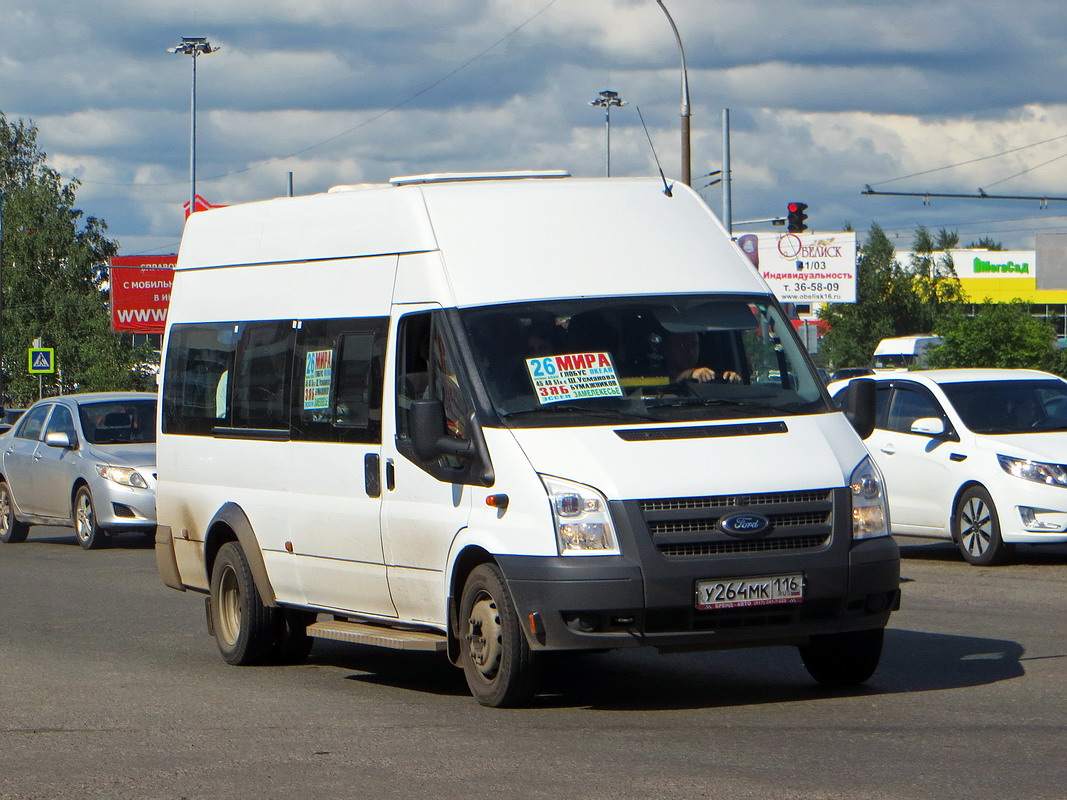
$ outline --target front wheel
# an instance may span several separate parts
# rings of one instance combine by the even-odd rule
[[[953,536],[964,559],[971,564],[979,566],[992,566],[1003,562],[1008,554],[1009,549],[1002,539],[998,513],[988,492],[982,486],[972,486],[961,495],[953,516]]]
[[[884,639],[884,628],[815,636],[808,643],[799,647],[803,662],[811,677],[821,684],[831,686],[851,686],[863,683],[872,676],[879,663]]]
[[[18,543],[26,540],[30,525],[19,521],[15,516],[14,504],[8,484],[4,481],[0,481],[0,543]]]
[[[86,486],[81,486],[76,492],[73,503],[73,517],[75,534],[79,545],[84,549],[89,550],[103,548],[107,543],[107,535],[98,525],[95,507],[91,492]]]
[[[477,566],[470,574],[462,591],[459,614],[460,661],[473,696],[483,705],[493,707],[518,706],[531,698],[537,685],[533,658],[499,568],[489,563]]]

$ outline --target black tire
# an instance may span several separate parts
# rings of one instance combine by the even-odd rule
[[[4,481],[0,481],[0,543],[19,543],[26,540],[29,530],[29,524],[20,521],[16,518],[13,499],[8,484]]]
[[[804,664],[811,677],[819,683],[828,686],[852,686],[864,683],[871,677],[879,664],[884,638],[884,628],[816,636],[808,643],[798,648]]]
[[[524,704],[533,696],[537,683],[534,660],[501,573],[495,564],[478,565],[470,574],[464,586],[460,602],[458,639],[460,644],[460,661],[471,693],[483,706],[506,707]]]
[[[309,654],[314,641],[307,633],[306,628],[316,620],[318,614],[292,609],[277,609],[275,616],[275,633],[276,637],[271,660],[277,664],[298,664],[303,662]]]
[[[216,643],[225,661],[233,665],[259,665],[273,662],[277,652],[279,616],[277,609],[265,606],[256,587],[247,560],[239,543],[229,541],[220,548],[212,570],[210,586],[209,607]]]
[[[80,486],[76,492],[73,500],[72,513],[75,534],[78,544],[85,550],[99,549],[106,546],[109,540],[106,533],[98,524],[94,501],[91,492],[87,486]]]
[[[952,522],[952,535],[964,559],[971,564],[979,566],[991,566],[1003,563],[1011,550],[1002,540],[998,514],[989,493],[982,486],[971,486],[961,495],[954,512]]]

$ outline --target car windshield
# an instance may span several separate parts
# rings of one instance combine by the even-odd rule
[[[155,443],[155,431],[156,399],[134,399],[132,400],[113,400],[89,403],[79,405],[79,414],[83,432],[88,442],[97,445]]]
[[[1016,434],[1067,430],[1067,382],[1053,379],[966,382],[941,384],[942,389],[968,428],[975,433],[992,434]]]
[[[516,427],[594,425],[646,421],[669,422],[807,414],[829,410],[822,391],[788,319],[768,297],[691,295],[630,298],[589,298],[557,300],[465,309],[460,312],[472,352],[493,406],[506,425]]]

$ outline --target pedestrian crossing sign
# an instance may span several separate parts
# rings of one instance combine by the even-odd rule
[[[51,374],[55,372],[55,367],[54,348],[30,348],[28,352],[28,370],[30,374]]]

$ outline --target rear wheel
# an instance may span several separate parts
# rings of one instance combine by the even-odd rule
[[[1003,562],[1009,553],[1009,548],[1002,540],[998,514],[989,493],[982,486],[972,486],[961,495],[953,517],[953,536],[964,559],[973,565],[984,566],[992,566]]]
[[[884,639],[884,629],[878,628],[869,630],[814,636],[809,643],[799,647],[803,662],[812,678],[821,684],[831,686],[848,686],[862,684],[872,676],[879,663]]]
[[[103,548],[108,542],[107,535],[98,525],[95,507],[91,492],[86,486],[81,486],[76,492],[73,503],[73,517],[75,534],[79,545],[84,549],[89,550]]]
[[[537,685],[533,658],[499,568],[492,564],[482,564],[475,568],[468,577],[462,593],[459,614],[460,661],[470,690],[479,703],[486,706],[501,707],[520,705],[531,698]]]
[[[220,548],[212,570],[209,603],[212,625],[218,648],[227,663],[235,665],[252,665],[268,663],[275,654],[275,644],[277,640],[277,622],[276,609],[265,606],[256,587],[247,560],[239,543],[230,541]]]
[[[15,515],[14,504],[8,484],[4,481],[0,481],[0,543],[18,543],[26,540],[30,525],[19,521]]]

